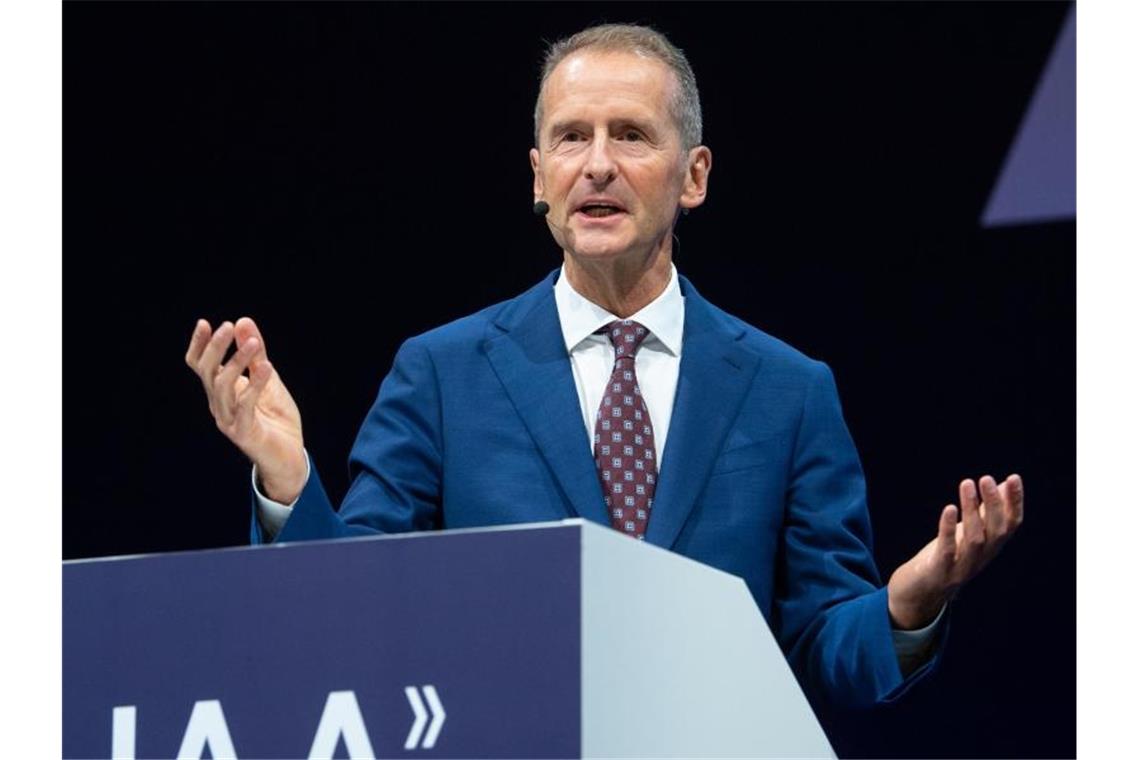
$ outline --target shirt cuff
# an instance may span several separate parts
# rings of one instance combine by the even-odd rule
[[[253,492],[257,506],[257,516],[267,539],[272,540],[280,531],[290,516],[293,508],[300,496],[288,505],[277,502],[264,495],[260,490],[257,467],[254,463],[251,475]],[[306,463],[306,485],[311,473],[311,465],[307,449],[305,453]]]
[[[948,605],[944,604],[933,622],[923,628],[914,630],[904,630],[892,629],[891,634],[897,658],[904,677],[908,675],[919,667],[927,659],[931,645],[937,636],[939,627],[945,616]]]

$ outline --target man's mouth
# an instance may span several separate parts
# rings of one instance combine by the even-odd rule
[[[578,212],[593,217],[597,218],[610,216],[619,213],[623,213],[624,210],[614,205],[597,203],[590,203],[582,206],[578,209]]]

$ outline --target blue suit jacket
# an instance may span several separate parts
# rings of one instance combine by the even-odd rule
[[[744,578],[808,695],[833,704],[866,705],[892,700],[934,665],[932,661],[904,680],[892,644],[886,600],[871,553],[871,538],[861,466],[843,418],[830,369],[709,304],[683,276],[679,284],[686,300],[682,356],[674,409],[645,540]],[[350,454],[351,487],[338,514],[325,494],[315,468],[277,541],[581,518],[610,525],[552,294],[557,271],[518,297],[408,340],[399,350]],[[252,539],[264,540],[255,516]]]

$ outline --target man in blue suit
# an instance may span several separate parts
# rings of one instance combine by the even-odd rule
[[[580,516],[743,577],[809,695],[833,703],[861,706],[894,699],[933,665],[945,625],[945,606],[955,590],[993,557],[1023,519],[1021,478],[962,480],[958,505],[943,508],[936,537],[881,585],[872,557],[863,477],[829,368],[709,304],[672,266],[672,231],[678,216],[704,203],[713,155],[701,142],[700,108],[695,79],[683,54],[658,33],[639,26],[609,25],[586,30],[550,47],[535,113],[535,147],[530,151],[536,205],[564,253],[563,267],[518,297],[409,340],[400,348],[350,455],[352,485],[339,512],[331,504],[303,447],[300,412],[267,357],[264,339],[248,317],[216,329],[199,320],[185,358],[202,379],[218,428],[254,462],[254,542],[533,522]],[[232,342],[238,350],[225,365],[221,361]]]

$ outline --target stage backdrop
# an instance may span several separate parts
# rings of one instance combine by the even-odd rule
[[[1071,6],[1020,3],[415,5],[325,4],[65,4],[64,558],[239,545],[247,540],[249,467],[212,426],[201,387],[181,359],[194,321],[254,316],[265,331],[271,356],[303,410],[307,445],[334,500],[347,489],[345,456],[398,345],[409,336],[516,294],[558,265],[560,256],[543,224],[531,215],[531,115],[543,43],[601,20],[651,22],[687,51],[698,76],[714,164],[708,203],[680,222],[677,266],[710,300],[831,365],[866,470],[878,561],[884,576],[934,535],[940,507],[954,499],[959,477],[1020,472],[1027,482],[1028,517],[1019,535],[954,605],[951,639],[941,672],[896,706],[864,714],[823,716],[840,755],[1061,757],[1075,755],[1075,226],[1072,217],[992,227],[981,222]]]

